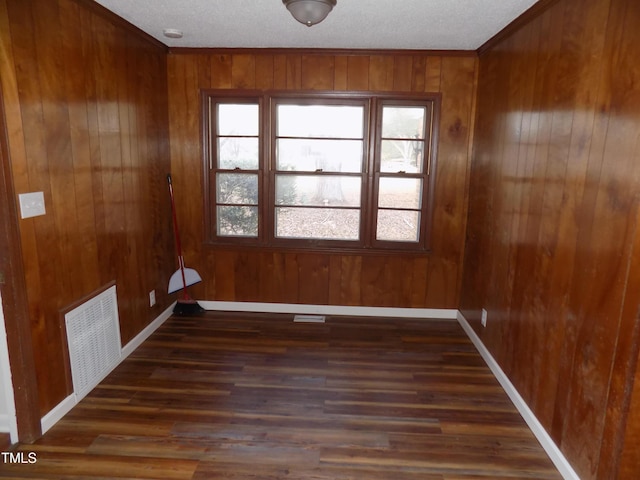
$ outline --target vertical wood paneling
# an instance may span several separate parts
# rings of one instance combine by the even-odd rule
[[[186,232],[186,262],[200,270],[204,283],[194,288],[198,298],[217,300],[408,307],[457,308],[466,218],[466,192],[468,180],[469,152],[477,61],[474,56],[431,57],[426,53],[422,55],[303,53],[285,50],[281,53],[250,51],[220,55],[210,51],[211,62],[202,62],[202,54],[176,52],[169,55],[169,85],[172,169],[176,191],[181,193],[177,201],[181,230]],[[229,72],[247,71],[247,65],[252,65],[261,88],[319,90],[426,91],[442,93],[442,112],[441,116],[433,245],[431,254],[382,255],[243,250],[202,245],[202,176],[199,123],[199,88],[247,88],[244,76],[231,77]],[[210,85],[203,85],[198,65],[211,64]]]
[[[348,78],[348,60],[345,56],[334,57],[334,76],[333,89],[337,91],[343,90],[347,90]]]
[[[414,56],[412,61],[411,90],[417,92],[421,92],[425,91],[426,67],[426,62],[427,58],[423,56]]]
[[[328,299],[327,303],[332,304],[340,304],[339,301],[341,293],[341,266],[342,256],[331,255],[328,260],[329,261],[328,272]]]
[[[372,306],[387,306],[384,300],[385,290],[384,279],[385,257],[369,257],[361,264],[360,293],[360,300],[363,305]]]
[[[618,478],[634,478],[640,470],[640,461],[635,454],[640,436],[640,424],[638,420],[640,405],[637,393],[640,388],[640,374],[638,368],[640,345],[640,323],[638,307],[634,300],[640,297],[640,204],[637,198],[634,206],[629,213],[629,228],[625,235],[625,244],[629,251],[628,260],[624,266],[627,276],[624,288],[622,306],[618,330],[617,345],[611,371],[611,380],[609,384],[607,402],[598,468],[598,477],[605,477],[611,472],[618,470]],[[620,452],[620,456],[613,455],[609,452]]]
[[[274,54],[274,80],[273,89],[287,89],[287,56],[284,54]]]
[[[462,256],[466,223],[466,210],[467,200],[466,187],[468,179],[468,144],[473,126],[470,117],[474,102],[473,89],[476,75],[474,58],[451,58],[442,59],[442,103],[438,150],[438,159],[436,175],[435,208],[433,214],[434,233],[432,240],[432,248],[440,254],[431,258],[429,262],[429,281],[426,303],[430,304],[444,300],[443,304],[455,304],[458,300],[460,273],[459,267],[462,262]]]
[[[389,91],[393,90],[394,72],[394,57],[390,55],[372,55],[369,60],[369,88],[373,91]]]
[[[71,175],[74,185],[75,204],[79,234],[75,240],[77,243],[74,247],[76,259],[82,266],[79,276],[84,284],[100,285],[99,262],[97,247],[97,234],[95,228],[94,188],[91,179],[91,140],[88,125],[89,110],[86,100],[68,103],[70,127],[70,147],[72,152],[73,168]],[[82,29],[75,28],[83,22],[84,13],[78,4],[69,3],[61,18],[61,28],[64,35],[62,40],[64,50],[69,52],[68,75],[64,76],[66,91],[66,98],[80,98],[80,92],[86,91],[87,80],[87,69],[83,67],[83,46]]]
[[[3,33],[0,63],[3,99],[6,113],[13,186],[17,194],[43,190],[47,215],[19,221],[26,287],[35,359],[40,416],[47,413],[70,393],[67,388],[66,344],[59,321],[59,311],[112,280],[117,284],[123,344],[128,342],[170,303],[165,284],[173,270],[172,245],[167,195],[157,193],[166,186],[163,177],[169,169],[165,50],[112,22],[93,5],[73,0],[0,0]],[[148,307],[148,291],[156,289],[158,303],[153,309]]]
[[[274,60],[273,55],[264,55],[260,56],[257,56],[255,60],[256,70],[256,89],[272,89],[274,84]]]
[[[302,253],[297,254],[298,268],[298,303],[307,304],[327,304],[329,297],[329,257],[321,255]]]
[[[619,128],[626,120],[619,119],[616,112],[620,105],[615,105],[616,80],[599,85],[598,101],[611,105],[607,120],[608,127],[594,132],[587,173],[587,181],[583,201],[584,221],[578,225],[578,241],[575,262],[581,268],[575,270],[569,300],[569,311],[576,314],[576,321],[571,322],[568,338],[577,345],[571,363],[564,362],[560,374],[570,382],[563,404],[566,414],[562,422],[562,436],[582,437],[589,435],[596,439],[587,450],[576,441],[567,444],[568,453],[587,467],[590,475],[597,471],[601,453],[606,410],[602,407],[607,401],[616,349],[621,347],[617,340],[621,320],[620,311],[628,272],[626,267],[630,253],[631,221],[635,222],[635,212],[632,208],[633,190],[638,188],[638,170],[633,164],[638,162],[629,155],[630,139],[637,134]],[[611,2],[608,31],[605,37],[604,57],[617,58],[624,11],[616,6],[624,2]],[[568,5],[567,12],[577,16],[583,5]],[[584,16],[585,20],[598,24],[598,16]],[[574,35],[575,30],[570,24],[566,29],[568,35]],[[592,148],[602,141],[603,150]],[[612,168],[608,159],[615,159],[616,167]],[[624,181],[620,182],[620,172],[626,172]],[[591,6],[595,9],[602,2],[594,2]],[[583,412],[592,412],[586,419]],[[598,13],[605,13],[602,7]]]
[[[429,92],[440,91],[440,86],[441,68],[442,58],[438,56],[431,56],[426,58],[425,82],[424,91]]]
[[[640,476],[640,458],[637,447],[640,443],[640,354],[640,313],[637,300],[640,296],[640,201],[636,191],[634,199],[635,217],[635,234],[633,240],[633,249],[629,259],[625,296],[621,316],[622,325],[619,331],[619,339],[623,348],[617,348],[617,361],[614,367],[612,385],[608,408],[612,420],[608,418],[606,424],[609,428],[605,432],[599,469],[599,473],[611,471],[618,467],[618,478],[632,478]],[[627,74],[617,80],[624,85],[618,85],[623,91],[615,90],[620,101],[616,110],[620,113],[619,121],[625,118],[636,118],[635,122],[625,125],[625,134],[632,136],[635,128],[636,139],[640,120],[640,72],[637,67],[638,49],[640,42],[640,31],[637,27],[637,21],[640,16],[640,3],[627,1],[623,4],[626,9],[624,17],[624,33],[619,42],[616,70],[622,68]],[[640,159],[640,141],[636,141],[635,145],[628,143],[631,148],[627,153],[631,161]],[[606,457],[614,457],[608,452],[616,452],[619,447],[620,457],[607,462]]]
[[[636,478],[640,473],[632,462],[624,462],[620,476],[615,476],[620,454],[638,434],[638,424],[625,427],[638,352],[638,329],[637,306],[640,302],[640,278],[637,271],[637,215],[640,172],[638,133],[640,126],[640,69],[636,66],[640,51],[640,7],[632,0],[559,0],[483,52],[480,63],[477,115],[471,178],[466,254],[461,306],[507,374],[582,478]],[[489,309],[489,323],[486,329],[478,327],[478,313],[481,308]]]
[[[198,65],[198,85],[209,85],[212,83],[211,78],[211,63],[208,55],[198,55],[197,61]],[[257,69],[253,68],[256,73],[255,77],[257,82]]]
[[[360,305],[362,301],[362,266],[363,258],[360,256],[342,256],[338,271],[340,276],[340,294],[339,301],[333,302],[341,305]]]
[[[301,55],[297,54],[286,54],[286,84],[285,88],[294,90],[302,88],[302,60]]]
[[[346,58],[348,66],[347,79],[347,90],[360,90],[365,91],[369,89],[369,75],[368,75],[370,63],[370,58],[367,56],[350,56]]]
[[[394,58],[393,85],[393,90],[402,92],[411,91],[413,76],[413,63],[414,57],[406,55],[399,55]]]
[[[247,252],[240,252],[235,258],[235,263],[234,267],[236,280],[235,287],[234,298],[239,301],[248,301],[257,297],[259,290],[259,285],[255,280],[259,278],[258,271],[260,264],[259,257],[256,257]]]
[[[335,78],[334,74],[335,70],[335,60],[333,56],[325,55],[303,55],[301,61],[301,85],[303,90],[330,90],[334,88],[334,84]]]
[[[211,88],[232,88],[233,82],[231,56],[229,55],[220,55],[211,55]]]
[[[213,274],[213,281],[211,286],[208,285],[208,288],[212,288],[217,294],[214,299],[224,301],[231,301],[235,300],[235,286],[236,282],[234,261],[234,257],[230,255],[211,255],[209,262],[212,266],[206,270],[209,275]],[[204,280],[207,281],[206,275]]]
[[[412,259],[410,263],[411,271],[411,296],[410,307],[420,307],[425,304],[426,298],[426,294],[428,287],[429,278],[428,271],[428,267],[429,257],[421,257],[423,258]]]
[[[242,89],[251,89],[255,88],[256,81],[255,66],[255,57],[251,55],[238,54],[233,56],[233,62],[231,68],[232,79],[231,79],[233,88]]]
[[[284,264],[285,270],[284,283],[286,292],[283,298],[284,303],[299,303],[300,293],[299,287],[300,267],[297,254],[285,253],[287,254],[283,254],[284,258]]]

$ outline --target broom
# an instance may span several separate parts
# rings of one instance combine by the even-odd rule
[[[196,270],[185,267],[184,261],[182,253],[179,233],[171,175],[168,173],[167,178],[171,201],[173,225],[179,268],[171,277],[169,281],[168,293],[171,294],[182,289],[181,297],[179,297],[172,313],[180,315],[187,315],[199,313],[205,310],[194,300],[188,294],[187,287],[202,281],[201,277]]]

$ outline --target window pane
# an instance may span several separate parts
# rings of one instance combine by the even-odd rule
[[[217,173],[217,203],[221,204],[258,205],[258,176],[254,174]]]
[[[218,135],[225,136],[231,135],[250,136],[257,136],[259,132],[259,108],[257,104],[218,104],[217,117]]]
[[[381,161],[380,170],[383,172],[395,172],[422,173],[423,169],[423,159],[424,141],[398,140],[382,140],[381,149]]]
[[[276,167],[278,170],[299,171],[315,171],[319,169],[326,172],[361,172],[363,164],[363,142],[350,140],[325,140],[303,139],[277,139]]]
[[[362,138],[364,125],[363,117],[364,113],[364,106],[350,106],[342,105],[338,106],[324,105],[277,105],[277,136],[295,137],[336,138]]]
[[[217,206],[217,233],[221,236],[234,236],[257,237],[258,233],[258,207],[236,206]]]
[[[385,106],[383,109],[383,115],[382,138],[424,139],[424,123],[426,112],[426,107],[413,107]]]
[[[236,168],[257,170],[259,166],[259,143],[258,138],[218,137],[218,167],[222,169],[232,169]]]
[[[378,210],[377,231],[376,236],[377,240],[389,241],[412,242],[417,242],[419,239],[419,232],[420,212],[414,211],[382,210]]]
[[[335,206],[352,206],[359,207],[361,199],[361,177],[356,177],[325,175],[276,175],[276,205]]]
[[[379,186],[379,194],[378,205],[382,208],[399,208],[418,209],[421,207],[422,187],[422,179],[387,177],[380,179]]]
[[[275,211],[276,217],[276,237],[281,238],[352,240],[359,240],[360,211],[356,209],[305,208],[296,208],[276,207]]]

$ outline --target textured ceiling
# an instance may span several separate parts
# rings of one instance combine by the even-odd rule
[[[294,20],[280,0],[94,0],[170,47],[257,48],[310,48],[475,50],[535,3],[538,0],[338,0],[337,5],[323,22],[309,28]],[[164,28],[174,28],[182,31],[185,35],[180,39],[170,39],[163,36]]]

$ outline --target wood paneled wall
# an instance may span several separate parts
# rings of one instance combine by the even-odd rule
[[[186,263],[201,272],[204,282],[194,289],[195,297],[213,300],[408,307],[457,308],[459,294],[466,216],[468,176],[477,62],[475,54],[443,56],[438,54],[381,52],[375,53],[321,52],[280,50],[186,51],[177,50],[168,55],[171,158]],[[436,191],[431,254],[373,255],[217,248],[203,245],[203,192],[200,111],[200,89],[248,89],[425,92],[442,92],[442,102]]]
[[[61,328],[59,311],[115,279],[117,287],[123,345],[169,305],[171,299],[165,294],[168,277],[175,269],[166,178],[169,166],[166,78],[166,49],[114,22],[92,2],[68,0],[0,0],[0,67],[13,185],[16,194],[43,191],[47,215],[18,221],[24,265],[41,413],[46,414],[70,393],[69,374],[65,364],[66,341]],[[156,288],[158,306],[150,308],[147,292]]]
[[[640,3],[635,0],[557,0],[515,32],[483,47],[480,58],[477,115],[470,189],[469,215],[461,310],[470,319],[490,350],[583,480],[616,478],[619,451],[632,448],[630,440],[637,437],[638,420],[625,431],[626,413],[637,361],[639,286],[638,256],[640,171]],[[620,473],[620,478],[640,478],[637,464]],[[480,308],[488,309],[488,325],[484,330],[479,324]],[[637,390],[632,410],[640,408]]]

